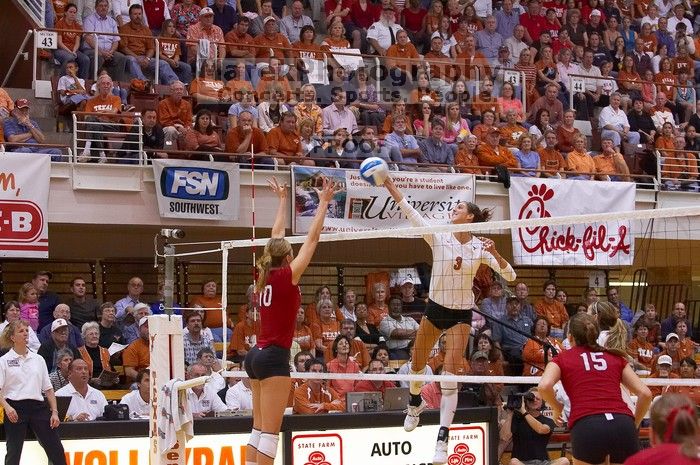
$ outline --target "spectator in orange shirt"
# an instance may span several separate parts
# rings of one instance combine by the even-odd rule
[[[333,411],[337,411],[344,412],[346,408],[345,402],[338,394],[335,390],[327,386],[325,381],[321,379],[308,379],[295,389],[293,412],[299,414],[310,414],[327,413]],[[324,373],[326,372],[323,362],[318,359],[311,359],[305,363],[306,372],[313,373]]]
[[[65,9],[65,16],[56,22],[55,28],[62,31],[58,35],[58,39],[57,48],[54,52],[54,57],[61,65],[60,75],[65,74],[65,69],[66,63],[72,60],[76,61],[78,65],[78,77],[84,79],[88,78],[90,70],[90,58],[80,50],[82,40],[81,33],[83,29],[77,19],[77,6],[74,4],[68,4]]]
[[[560,301],[556,299],[557,290],[556,283],[551,280],[547,280],[543,285],[544,294],[543,299],[537,302],[534,307],[537,315],[546,319],[550,325],[553,336],[561,340],[565,337],[563,329],[569,317],[565,307]]]
[[[550,130],[544,132],[544,139],[546,146],[537,150],[540,156],[541,167],[543,171],[541,174],[542,177],[565,177],[564,171],[566,171],[567,167],[566,161],[561,154],[556,148],[557,142],[557,136],[555,132]]]
[[[476,154],[476,148],[478,143],[478,139],[475,135],[470,134],[458,145],[458,149],[455,158],[455,167],[459,172],[479,175],[484,173],[481,170],[478,158]]]
[[[218,112],[227,112],[231,105],[232,98],[230,89],[226,87],[224,82],[216,78],[216,64],[212,61],[206,61],[202,66],[201,75],[193,80],[190,84],[190,94],[194,100],[194,111],[199,111],[204,106]]]
[[[685,138],[681,133],[672,137],[674,151],[662,151],[663,160],[662,165],[662,181],[668,190],[676,190],[686,187],[692,189],[696,189],[698,185],[698,169],[696,156],[691,152],[685,152]],[[664,136],[657,139],[657,147],[670,148],[665,136],[669,131],[670,123],[665,123],[663,128]]]
[[[127,67],[132,77],[143,80],[147,79],[142,71],[153,72],[158,65],[160,83],[167,85],[179,79],[166,60],[162,59],[157,61],[154,59],[155,53],[155,42],[151,39],[152,35],[151,31],[143,22],[143,7],[139,4],[133,4],[129,9],[129,15],[130,21],[119,28],[121,39],[119,43],[119,49],[126,57],[126,61]]]
[[[592,179],[592,174],[589,173],[595,173],[595,164],[592,158],[588,153],[586,149],[586,141],[585,136],[579,134],[574,137],[573,143],[574,145],[574,150],[568,154],[567,162],[570,173],[566,178],[573,179],[579,179],[588,180]]]
[[[351,341],[350,356],[360,365],[361,369],[365,370],[369,364],[370,356],[366,346],[359,338],[355,336],[356,331],[355,326],[355,322],[349,319],[345,319],[341,321],[340,334],[347,337]],[[324,360],[331,360],[332,356],[331,348],[327,347],[324,353]]]
[[[187,100],[183,99],[185,92],[185,87],[183,83],[176,80],[170,84],[170,95],[159,102],[157,109],[158,117],[158,122],[162,126],[165,137],[165,145],[173,149],[177,148],[178,140],[191,128],[193,119],[192,106]]]
[[[622,155],[616,149],[615,144],[612,138],[604,137],[601,142],[601,153],[593,159],[598,179],[610,181],[619,181],[630,182],[630,174],[629,169]]]
[[[373,303],[369,305],[368,310],[369,314],[367,320],[368,323],[378,327],[382,319],[388,315],[388,305],[386,301],[388,296],[386,288],[383,283],[375,283],[373,287],[373,295],[374,299]]]
[[[326,364],[328,373],[361,373],[361,368],[358,362],[352,357],[351,350],[351,341],[349,337],[339,334],[332,343],[331,350],[332,358]],[[331,380],[330,385],[339,395],[344,396],[348,392],[353,391],[355,384],[354,380]]]
[[[208,280],[202,283],[200,295],[192,296],[188,306],[193,307],[198,304],[201,308],[218,308],[222,306],[221,296],[217,291],[217,282],[214,280]],[[205,312],[206,317],[202,319],[204,327],[211,329],[215,342],[221,342],[223,339],[223,331],[222,327],[224,326],[222,314],[221,310],[210,310]],[[233,325],[231,320],[227,317],[226,321],[227,333],[227,340],[231,340],[232,333],[231,329]]]
[[[255,163],[267,165],[273,165],[273,160],[266,155],[268,150],[267,141],[264,134],[259,128],[255,127],[252,113],[248,111],[244,111],[240,113],[237,121],[238,125],[229,129],[226,136],[225,150],[230,153],[241,154],[237,156],[230,156],[230,161],[241,163],[251,163],[251,157],[243,154],[250,154],[253,149],[255,152]]]
[[[286,58],[291,58],[291,45],[288,39],[282,33],[278,32],[277,19],[271,15],[263,19],[264,26],[263,33],[254,38],[254,44],[258,46],[254,52],[256,58],[268,59],[274,57],[283,60]]]
[[[250,20],[247,16],[240,15],[237,23],[235,27],[225,35],[225,40],[227,48],[227,56],[237,58],[249,59],[255,57],[255,52],[251,46],[254,42],[253,37],[249,34]]]
[[[480,166],[494,167],[500,165],[504,165],[513,168],[518,168],[518,163],[511,151],[503,146],[499,145],[500,131],[494,127],[486,135],[486,141],[481,143],[477,148],[477,154]]]
[[[85,128],[86,132],[90,134],[90,139],[86,142],[83,150],[77,161],[82,162],[97,161],[98,157],[103,160],[106,156],[105,151],[107,147],[104,132],[125,132],[125,127],[116,123],[121,123],[121,118],[116,116],[121,110],[121,102],[120,98],[112,94],[113,82],[109,75],[105,73],[99,77],[96,84],[97,90],[97,95],[86,102],[85,109],[86,112],[100,113],[102,115],[87,115],[84,120],[88,123]],[[91,152],[93,145],[95,150],[99,150],[99,156],[96,156],[94,152]]]
[[[259,322],[255,321],[253,312],[248,312],[244,321],[238,321],[233,330],[233,334],[231,340],[230,353],[233,357],[234,362],[241,362],[247,353],[255,345],[259,328]]]
[[[648,327],[642,322],[637,322],[634,327],[633,334],[634,339],[628,344],[627,352],[638,364],[642,365],[645,369],[649,370],[651,366],[654,357],[653,346],[647,339],[649,332]]]
[[[211,151],[218,152],[222,151],[222,143],[218,132],[216,131],[212,122],[212,113],[208,110],[204,109],[197,112],[194,121],[194,127],[186,132],[183,145],[183,150],[188,151],[207,152]]]
[[[207,61],[213,60],[217,57],[226,57],[226,47],[224,43],[224,34],[220,27],[213,24],[214,14],[212,8],[204,7],[199,11],[199,21],[189,26],[187,30],[188,51],[187,58],[189,63],[194,66],[200,54],[202,59]],[[200,50],[200,39],[206,39],[210,42],[208,53],[204,50]]]
[[[336,337],[340,334],[340,322],[333,317],[333,303],[328,299],[322,299],[317,304],[319,311],[319,321],[311,326],[312,334],[317,355],[322,357],[326,348],[331,346]]]
[[[314,341],[310,327],[304,323],[305,314],[306,312],[304,308],[300,307],[297,314],[295,331],[294,333],[293,340],[298,343],[302,351],[313,351],[315,346]]]
[[[191,82],[192,78],[192,68],[186,63],[181,61],[182,55],[182,51],[179,39],[176,34],[175,24],[172,19],[166,19],[163,23],[161,33],[159,37],[160,59],[166,61],[174,72],[183,83],[187,84]]]
[[[396,387],[395,383],[387,380],[385,381],[380,381],[363,380],[356,382],[353,391],[356,392],[385,392],[387,388],[392,388]],[[372,374],[385,374],[383,363],[379,360],[371,360],[365,373]]]
[[[136,379],[140,370],[148,368],[150,364],[149,334],[148,317],[142,317],[138,323],[139,329],[139,338],[129,344],[123,353],[123,362],[126,378],[132,382]]]
[[[282,114],[279,126],[273,128],[267,133],[268,149],[269,154],[274,157],[277,156],[296,157],[296,160],[277,158],[277,162],[282,165],[288,164],[294,161],[304,165],[313,166],[314,162],[309,159],[303,159],[300,137],[296,131],[296,116],[290,112]]]
[[[409,42],[408,32],[402,29],[396,33],[396,43],[390,46],[386,53],[386,60],[385,64],[389,71],[390,77],[395,85],[402,86],[413,81],[412,77],[415,75],[415,70],[419,60],[419,56],[418,52],[413,44]]]
[[[550,345],[559,353],[563,350],[558,340],[550,336],[550,325],[546,318],[542,317],[537,317],[532,327],[532,333],[539,341],[528,339],[523,348],[522,357],[524,365],[523,368],[523,376],[538,376],[543,373],[545,364],[545,348],[543,342]],[[549,361],[554,356],[554,352],[549,351],[547,360]]]

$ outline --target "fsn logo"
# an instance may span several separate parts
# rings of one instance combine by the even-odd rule
[[[469,452],[469,448],[467,444],[463,443],[458,443],[454,448],[454,452],[448,456],[447,465],[472,465],[476,463],[476,456]]]
[[[215,169],[190,167],[166,167],[162,170],[160,181],[161,185],[161,189],[163,196],[189,200],[205,200],[210,201],[227,199],[229,190],[229,180],[227,172]]]
[[[324,453],[320,451],[315,451],[310,453],[306,463],[303,465],[332,465],[327,461]]]

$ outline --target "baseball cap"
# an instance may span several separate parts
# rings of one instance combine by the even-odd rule
[[[601,11],[597,9],[593,9],[589,15],[589,17],[596,16],[602,16]]]
[[[657,365],[672,365],[672,358],[668,355],[662,355],[658,358],[657,363]]]
[[[401,285],[408,283],[415,285],[415,280],[410,275],[406,275],[408,276],[403,277],[401,281]]]
[[[148,322],[148,316],[143,316],[139,321],[139,322],[138,326],[140,327],[144,324]]]
[[[493,127],[487,132],[487,136],[488,135],[496,134],[500,136],[500,132],[497,127]],[[502,285],[501,286],[502,288]]]
[[[670,333],[666,336],[665,341],[666,342],[668,342],[670,339],[675,338],[679,340],[680,340],[679,336],[675,333]]]
[[[209,7],[205,7],[200,10],[199,15],[200,16],[210,15],[214,15],[213,9]]]
[[[477,351],[471,356],[471,360],[474,361],[480,359],[487,359],[488,361],[488,356],[487,352],[483,351]]]
[[[274,16],[270,15],[270,16],[265,17],[263,21],[264,24],[268,23],[270,21],[276,21],[276,18]]]
[[[30,106],[29,101],[26,99],[17,99],[14,103],[15,107],[18,108],[29,108]]]
[[[509,51],[509,48],[505,45],[501,45],[498,49],[499,52],[504,51]]]
[[[62,318],[57,318],[59,319],[54,320],[51,325],[51,330],[52,332],[63,327],[69,326],[66,320]]]
[[[440,38],[442,41],[442,35],[441,37],[440,32],[436,31],[431,35],[431,40],[435,39],[436,38]]]

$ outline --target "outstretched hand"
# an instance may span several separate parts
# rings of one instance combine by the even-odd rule
[[[484,250],[492,254],[496,253],[496,249],[495,242],[491,239],[483,237],[478,237],[478,239],[482,241],[484,245]]]
[[[324,176],[323,181],[323,185],[322,189],[314,188],[318,196],[320,202],[330,202],[333,198],[341,189],[338,184]]]
[[[286,199],[289,187],[287,183],[280,185],[276,178],[272,177],[271,179],[268,179],[268,184],[273,192],[281,199]]]

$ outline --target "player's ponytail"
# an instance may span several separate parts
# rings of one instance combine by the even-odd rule
[[[698,421],[694,404],[687,396],[680,394],[664,394],[661,398],[657,399],[651,407],[650,416],[652,430],[655,437],[660,443],[672,443],[681,444],[680,453],[686,457],[696,459],[700,457],[700,449],[697,442],[698,428]]]
[[[618,315],[618,311],[613,305],[608,302],[597,302],[593,304],[596,309],[596,318],[598,322],[599,330],[608,330],[608,337],[604,344],[607,351],[620,355],[624,357],[628,357],[626,352],[628,335],[627,328]]]
[[[600,331],[596,319],[592,316],[586,313],[578,313],[571,318],[569,326],[569,331],[577,346],[584,346],[592,351],[599,352],[609,352],[619,356],[626,357],[626,351],[615,348],[607,348],[603,347],[597,342]]]
[[[469,213],[473,215],[472,223],[480,223],[489,221],[491,218],[493,213],[493,209],[487,208],[482,209],[475,204],[471,202],[467,202],[467,208]]]
[[[266,244],[262,255],[257,261],[258,277],[255,288],[258,292],[262,291],[266,284],[268,273],[270,268],[280,266],[285,257],[292,254],[292,248],[289,242],[283,238],[272,238]]]

